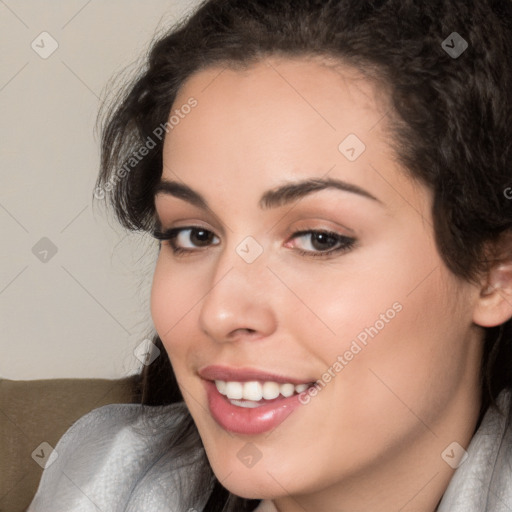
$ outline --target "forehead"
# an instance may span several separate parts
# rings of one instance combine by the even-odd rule
[[[172,127],[165,139],[163,157],[163,179],[182,181],[207,196],[223,180],[225,187],[243,184],[245,199],[251,200],[248,190],[259,196],[263,190],[278,186],[287,181],[327,176],[344,180],[371,191],[380,175],[387,175],[386,179],[390,184],[397,179],[398,165],[390,144],[385,117],[390,108],[385,90],[353,68],[317,59],[294,59],[272,58],[242,68],[214,67],[197,72],[187,80],[180,90],[171,110],[171,115],[179,115],[179,122]],[[194,108],[180,109],[192,99],[198,103]]]
[[[353,68],[337,63],[309,58],[296,59],[268,58],[243,68],[213,67],[195,73],[182,85],[171,110],[171,115],[193,97],[197,100],[197,105],[166,135],[164,157],[169,146],[176,148],[194,140],[201,143],[202,151],[211,151],[213,145],[219,149],[216,135],[221,132],[239,141],[243,138],[246,142],[243,149],[249,149],[251,143],[264,144],[285,151],[296,143],[303,147],[304,137],[327,148],[337,150],[339,142],[352,132],[366,143],[375,142],[380,132],[371,133],[382,120],[388,108],[385,96],[380,89]]]
[[[322,101],[326,94],[330,97],[332,93],[338,102],[343,100],[337,93],[342,92],[350,95],[345,99],[350,102],[360,96],[370,102],[374,100],[383,83],[378,87],[375,79],[371,80],[368,74],[333,58],[309,56],[285,57],[270,56],[250,63],[220,63],[195,72],[185,82],[181,88],[177,98],[193,90],[197,93],[204,94],[208,93],[212,95],[222,91],[236,83],[237,97],[249,95],[254,98],[266,96],[271,102],[274,96],[283,93],[292,101],[299,98],[312,104]],[[307,98],[304,94],[313,95]]]
[[[193,114],[200,114],[203,120],[215,115],[218,127],[226,128],[242,128],[250,114],[253,132],[260,128],[286,127],[287,121],[301,120],[302,125],[330,134],[350,129],[363,133],[371,129],[389,108],[383,86],[379,87],[353,68],[331,60],[316,58],[302,58],[286,59],[273,57],[249,65],[236,67],[220,66],[205,69],[197,72],[188,79],[181,88],[175,100],[172,110],[187,102],[190,97],[198,98],[199,106]]]

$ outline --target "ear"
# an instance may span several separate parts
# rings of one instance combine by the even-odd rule
[[[478,325],[484,327],[495,327],[503,323],[512,318],[512,236],[508,233],[501,241],[499,251],[500,257],[490,269],[482,281],[480,292],[473,315],[473,321]]]

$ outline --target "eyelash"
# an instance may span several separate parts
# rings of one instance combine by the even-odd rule
[[[324,251],[309,251],[301,249],[295,249],[301,256],[326,258],[334,254],[338,254],[350,251],[356,243],[356,239],[326,230],[311,230],[300,230],[292,234],[290,240],[306,235],[321,234],[335,239],[338,247]],[[203,231],[213,235],[212,232],[201,227],[193,226],[185,226],[187,227],[172,228],[166,231],[154,230],[153,237],[160,241],[168,241],[175,256],[181,256],[196,252],[202,249],[186,249],[175,245],[175,240],[182,231]]]

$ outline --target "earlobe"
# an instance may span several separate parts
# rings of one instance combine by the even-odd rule
[[[473,320],[476,324],[485,327],[494,327],[502,324],[512,318],[512,261],[506,261],[498,264],[488,272],[486,279],[481,288],[477,303],[474,311]]]

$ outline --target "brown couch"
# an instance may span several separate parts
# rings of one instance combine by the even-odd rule
[[[42,467],[36,461],[37,457],[31,454],[43,455],[46,445],[40,447],[41,443],[47,443],[53,447],[68,428],[79,418],[93,409],[110,403],[129,403],[137,400],[137,376],[116,380],[92,379],[67,379],[20,381],[0,379],[0,512],[21,512],[26,510],[36,492],[42,472]]]

